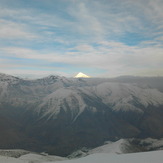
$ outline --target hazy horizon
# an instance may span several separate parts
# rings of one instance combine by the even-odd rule
[[[85,77],[74,77],[78,74],[74,74],[74,76],[67,76],[55,74],[39,75],[37,76],[36,74],[35,76],[31,74],[32,75],[27,75],[23,74],[25,75],[21,74],[22,75],[18,74],[12,74],[4,73],[0,72],[0,74],[9,75],[23,79],[32,80],[46,78],[52,76],[56,76],[70,78],[83,78]],[[163,76],[156,75],[154,76],[155,75],[151,76],[143,76],[139,75],[141,76],[136,75],[138,76],[134,75],[122,75],[118,76],[111,77],[107,76],[103,77],[93,76],[88,77],[90,78],[84,78],[86,79],[107,79],[122,78],[131,78],[129,77],[134,78],[163,78]],[[88,75],[87,73],[86,75]]]

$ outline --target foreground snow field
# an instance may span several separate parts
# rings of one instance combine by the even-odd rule
[[[49,161],[53,162],[56,161],[62,161],[66,159],[67,159],[67,158],[51,155],[49,155],[45,153],[33,153],[29,151],[21,150],[17,149],[15,150],[9,149],[7,150],[0,150],[0,163],[41,163]]]
[[[11,157],[0,156],[0,163],[29,163],[29,161],[25,161]]]
[[[28,155],[24,155],[18,158],[9,157],[5,156],[0,156],[0,163],[39,163],[50,162],[52,163],[58,161],[60,162],[62,159],[62,161],[66,159],[61,157],[55,156],[45,156],[37,154],[26,154]]]
[[[124,154],[119,154],[121,155],[115,154],[110,154],[102,153],[94,154],[78,159],[62,161],[58,162],[58,161],[54,163],[163,163],[163,151],[154,151],[152,152],[144,152],[140,153]],[[48,163],[50,162],[45,162]]]
[[[161,150],[159,151],[146,152],[127,154],[119,154],[109,153],[111,154],[103,153],[99,153],[88,155],[88,156],[77,159],[68,160],[60,161],[56,161],[58,160],[57,156],[55,161],[55,155],[53,159],[53,161],[45,161],[46,159],[32,155],[28,155],[24,161],[24,158],[12,158],[10,157],[0,156],[0,163],[162,163],[163,161],[163,150]],[[62,160],[61,158],[60,160]]]

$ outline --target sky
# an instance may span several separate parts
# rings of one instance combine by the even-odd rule
[[[141,76],[163,76],[163,0],[0,0],[0,73],[4,73],[23,77],[36,78],[51,75],[59,75],[69,77],[75,76],[79,71],[93,77],[113,77],[126,75]]]

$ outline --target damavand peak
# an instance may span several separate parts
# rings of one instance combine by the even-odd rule
[[[81,72],[80,72],[74,77],[77,78],[89,78],[91,77]]]

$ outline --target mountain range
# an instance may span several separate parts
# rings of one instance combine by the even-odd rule
[[[49,153],[63,156],[67,156],[74,151],[83,147],[92,148],[101,145],[106,141],[115,141],[124,138],[145,138],[149,137],[156,138],[163,138],[163,132],[163,77],[135,77],[129,76],[114,78],[69,78],[58,76],[49,76],[44,78],[33,80],[28,80],[0,73],[0,148],[8,148],[12,149],[19,148],[40,152],[45,151]]]

